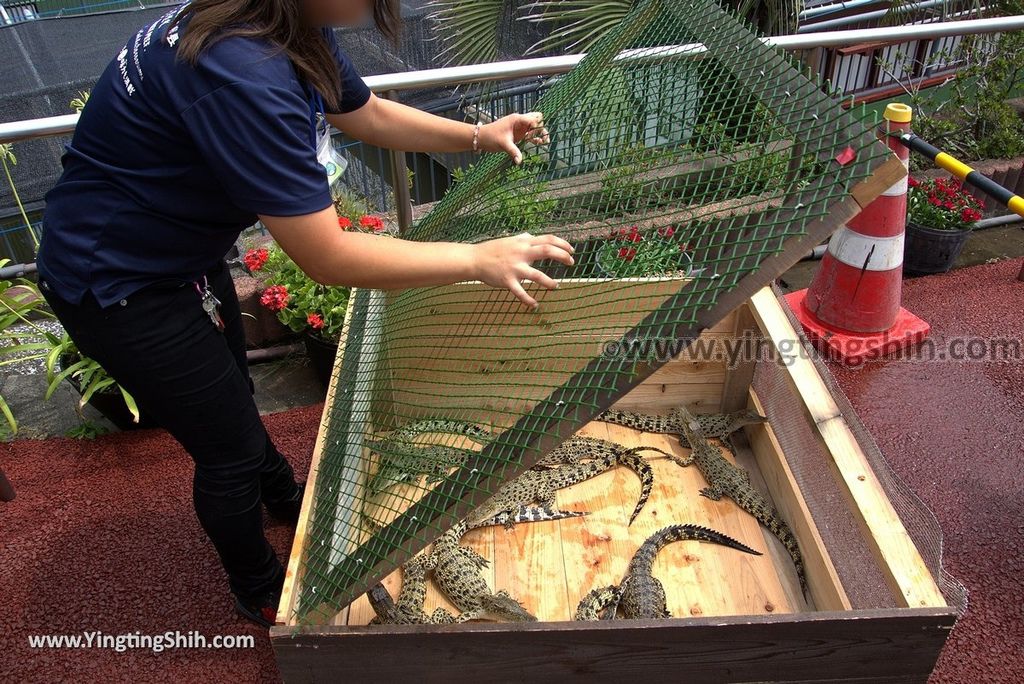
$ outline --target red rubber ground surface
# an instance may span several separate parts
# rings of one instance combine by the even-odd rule
[[[0,444],[0,462],[19,493],[16,502],[0,505],[0,682],[109,681],[278,681],[278,675],[266,631],[234,616],[225,577],[191,509],[191,461],[176,442],[160,430],[109,435],[90,442],[65,439]],[[972,591],[969,611],[954,630],[933,679],[937,682],[1024,682],[1024,562],[1020,553],[1024,538],[1024,362],[1002,364],[973,362],[893,362],[869,364],[858,370],[836,369],[838,379],[894,468],[935,512],[944,530],[946,567]],[[1024,284],[1014,280],[1021,263],[1015,260],[905,282],[904,304],[933,325],[932,339],[942,341],[958,335],[1024,337]],[[258,638],[255,649],[146,651],[76,650],[29,650],[29,634],[73,634],[96,629],[108,634],[198,631],[204,635],[253,634]],[[277,445],[288,455],[301,479],[305,476],[323,404],[264,417]],[[268,535],[284,561],[290,547],[291,528],[268,525]]]
[[[952,633],[931,681],[936,682],[1024,682],[1024,413],[1024,358],[1013,362],[949,361],[909,361],[870,363],[857,370],[832,368],[838,381],[895,472],[916,492],[935,514],[943,531],[945,568],[970,591],[969,608]],[[1022,261],[1015,259],[904,281],[903,305],[932,325],[930,340],[940,348],[957,338],[1009,339],[1024,345],[1024,283],[1016,280]]]

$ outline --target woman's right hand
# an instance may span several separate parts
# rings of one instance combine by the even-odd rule
[[[570,266],[574,264],[572,245],[562,238],[550,234],[534,235],[525,232],[518,235],[490,240],[472,245],[475,279],[495,287],[503,287],[511,291],[518,299],[531,308],[536,308],[538,302],[527,293],[520,281],[525,280],[539,284],[549,289],[557,288],[557,282],[532,265],[534,261],[548,259]]]

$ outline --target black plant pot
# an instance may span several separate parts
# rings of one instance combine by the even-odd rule
[[[941,230],[925,226],[909,221],[906,228],[903,269],[905,273],[917,275],[941,273],[948,272],[960,254],[970,234],[970,230]]]
[[[115,387],[108,387],[101,390],[94,392],[87,403],[96,409],[120,430],[125,431],[159,427],[157,421],[140,409],[139,423],[135,423],[120,391]],[[76,360],[66,355],[59,357],[58,367],[62,370],[73,364]],[[69,375],[67,379],[80,396],[84,393],[78,378]]]
[[[304,337],[304,342],[308,356],[315,373],[325,388],[329,385],[338,347],[338,343],[325,340],[319,336],[307,331]]]

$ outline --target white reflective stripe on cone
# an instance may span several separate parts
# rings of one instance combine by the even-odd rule
[[[883,192],[881,196],[900,196],[907,193],[908,189],[909,171],[909,158],[901,160],[908,171],[908,175],[905,176],[899,181]]]
[[[840,262],[859,269],[875,271],[887,271],[901,266],[904,252],[904,234],[883,238],[864,236],[845,226],[837,231],[831,238],[828,245],[828,253]]]

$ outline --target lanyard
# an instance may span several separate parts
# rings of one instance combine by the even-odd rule
[[[320,128],[318,124],[318,113],[324,112],[324,104],[321,96],[316,89],[310,86],[312,97],[309,103],[310,107],[310,122],[312,134],[312,140],[313,148],[317,149],[318,137],[320,132]],[[324,131],[330,130],[329,129],[325,118],[324,123]]]

